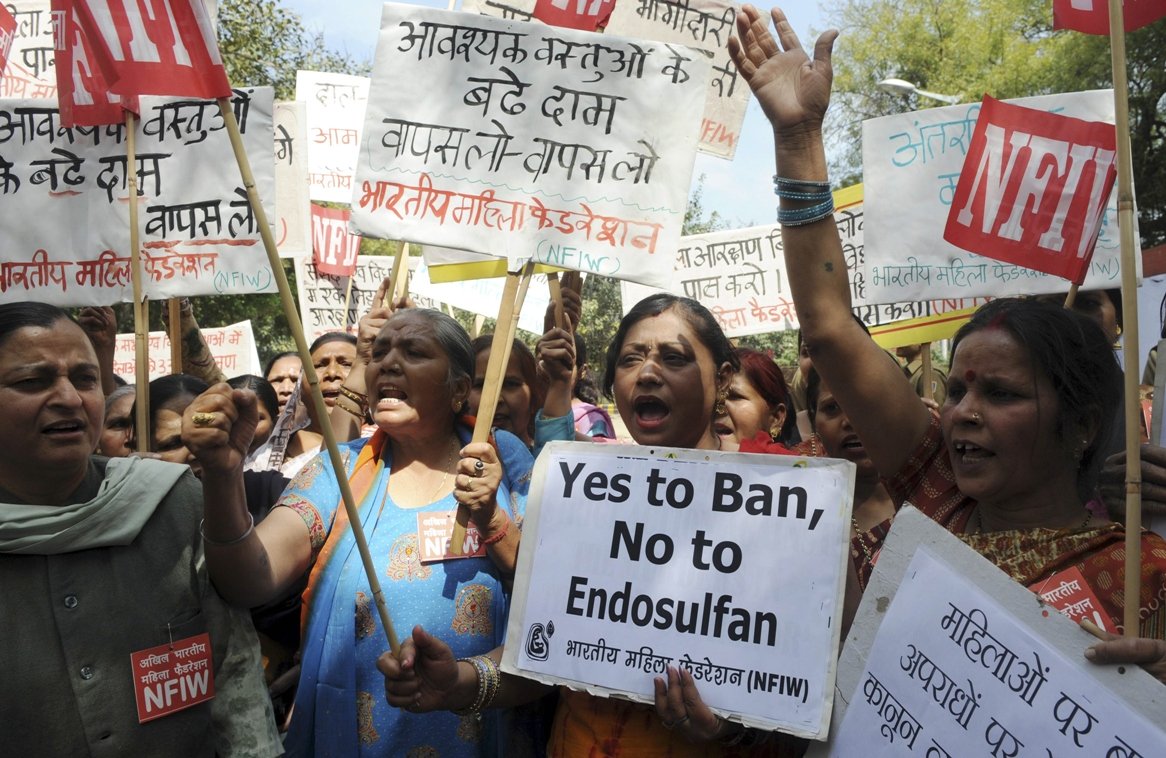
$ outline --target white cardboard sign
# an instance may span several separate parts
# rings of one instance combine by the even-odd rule
[[[303,102],[275,102],[274,127],[274,162],[277,217],[273,229],[280,257],[298,257],[310,254],[310,208],[307,159],[306,107]]]
[[[309,194],[312,200],[342,203],[349,203],[352,197],[353,183],[369,91],[369,78],[350,75],[300,70],[296,77],[296,100],[306,104]]]
[[[846,461],[617,445],[557,442],[547,446],[535,464],[502,669],[544,682],[564,684],[603,696],[617,694],[642,702],[652,702],[654,679],[674,665],[691,670],[705,703],[724,716],[751,725],[819,739],[826,735],[850,529],[854,466]]]
[[[251,321],[245,321],[221,327],[204,327],[200,330],[220,370],[229,378],[244,374],[262,375],[262,366],[257,353]],[[148,332],[149,376],[150,381],[179,371],[171,365],[170,341],[167,332]],[[135,376],[135,333],[117,334],[115,346],[114,373],[132,382]]]
[[[533,259],[561,267],[666,286],[671,275],[670,257],[678,239],[686,207],[708,66],[702,53],[681,46],[402,5],[385,4],[352,202],[354,226],[363,234],[503,256],[515,262]]]

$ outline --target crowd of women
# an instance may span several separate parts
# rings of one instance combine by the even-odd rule
[[[589,389],[582,346],[573,332],[581,305],[577,293],[565,291],[569,328],[548,327],[534,352],[515,341],[488,442],[470,441],[491,346],[439,311],[380,304],[361,320],[358,336],[326,335],[310,348],[330,417],[318,418],[300,398],[298,356],[275,355],[263,376],[224,379],[190,339],[189,373],[157,379],[149,387],[148,454],[133,455],[134,391],[116,387],[110,370],[113,323],[109,309],[85,309],[79,318],[38,302],[0,305],[0,626],[5,644],[0,647],[0,743],[18,755],[465,755],[642,756],[801,755],[805,743],[728,722],[705,705],[690,671],[673,667],[652,682],[653,707],[540,684],[498,670],[533,461],[548,440],[611,440],[616,428]],[[1120,372],[1106,335],[1092,319],[1036,299],[1000,298],[983,307],[955,336],[950,374],[938,409],[921,402],[912,381],[851,316],[846,271],[836,227],[807,197],[829,190],[821,126],[830,95],[830,32],[807,54],[779,9],[768,18],[745,5],[729,50],[773,126],[785,257],[806,348],[801,383],[812,436],[798,438],[792,400],[781,371],[766,355],[732,346],[709,311],[695,301],[660,293],[629,310],[607,350],[602,384],[633,442],[648,446],[838,457],[856,464],[850,599],[864,588],[898,508],[910,502],[1026,586],[1077,566],[1119,629],[1124,602],[1139,603],[1140,628],[1085,650],[1082,664],[1137,663],[1166,682],[1166,542],[1144,533],[1141,597],[1127,598],[1119,577],[1124,530],[1093,497],[1120,395]],[[135,653],[160,650],[208,634],[215,695],[155,719],[143,716]],[[336,477],[349,481],[376,570],[397,617],[416,623],[397,654],[389,653]],[[422,561],[418,519],[449,523],[459,507],[468,511],[478,550],[464,557]],[[320,450],[325,423],[343,440],[341,473]]]

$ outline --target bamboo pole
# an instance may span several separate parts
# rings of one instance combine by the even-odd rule
[[[926,342],[921,345],[922,351],[922,356],[921,375],[923,379],[923,399],[930,400],[934,400],[934,394],[932,386],[932,367],[931,342]]]
[[[230,98],[219,98],[218,103],[254,216],[260,232],[272,271],[278,286],[282,305],[303,364],[302,375],[308,386],[317,417],[326,421],[321,425],[325,446],[335,473],[356,546],[359,552],[381,622],[394,655],[398,654],[400,645],[385,603],[383,592],[369,551],[358,511],[338,448],[332,426],[326,422],[328,415],[303,329],[277,249],[275,241],[258,193]]]
[[[567,328],[564,323],[565,318],[560,284],[557,272],[552,272],[547,275],[550,297],[554,307],[554,321],[556,328],[563,329]]]
[[[140,251],[138,188],[136,165],[136,115],[127,109],[125,115],[127,162],[127,186],[129,198],[129,219],[132,295],[134,299],[135,353],[135,433],[137,451],[141,453],[148,452],[151,435],[149,424],[149,402],[148,303],[143,296]]]
[[[533,270],[533,263],[528,263],[520,273],[508,273],[493,338],[471,442],[484,442],[488,440],[498,399],[508,365],[520,311],[524,300]],[[450,542],[450,554],[462,556],[469,517],[468,510],[459,506]]]
[[[341,331],[347,333],[350,322],[349,317],[349,310],[351,303],[351,297],[354,278],[355,280],[355,271],[349,275],[346,287],[342,315],[342,327]]]
[[[409,243],[403,242],[394,257],[392,272],[392,297],[393,303],[399,302],[402,298],[407,296],[409,291],[409,269],[408,265],[409,253]]]
[[[1134,237],[1134,209],[1124,25],[1122,0],[1109,0],[1109,14],[1117,156],[1118,219],[1120,236],[1123,312],[1128,315],[1123,326],[1126,474],[1125,572],[1123,625],[1125,635],[1138,637],[1141,573],[1141,481],[1138,383],[1140,375],[1139,369],[1136,276],[1136,241]]]
[[[181,298],[169,298],[167,302],[171,364],[171,374],[182,373],[183,363],[182,357],[183,353],[181,325]]]

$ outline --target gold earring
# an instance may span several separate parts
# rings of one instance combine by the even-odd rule
[[[716,400],[714,405],[713,414],[714,418],[722,416],[726,414],[726,409],[725,404],[728,392],[727,389],[720,389],[717,393]]]

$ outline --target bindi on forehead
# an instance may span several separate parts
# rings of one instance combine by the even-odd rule
[[[965,370],[964,377],[965,381],[969,383],[973,383],[976,379],[977,373],[973,370]]]

